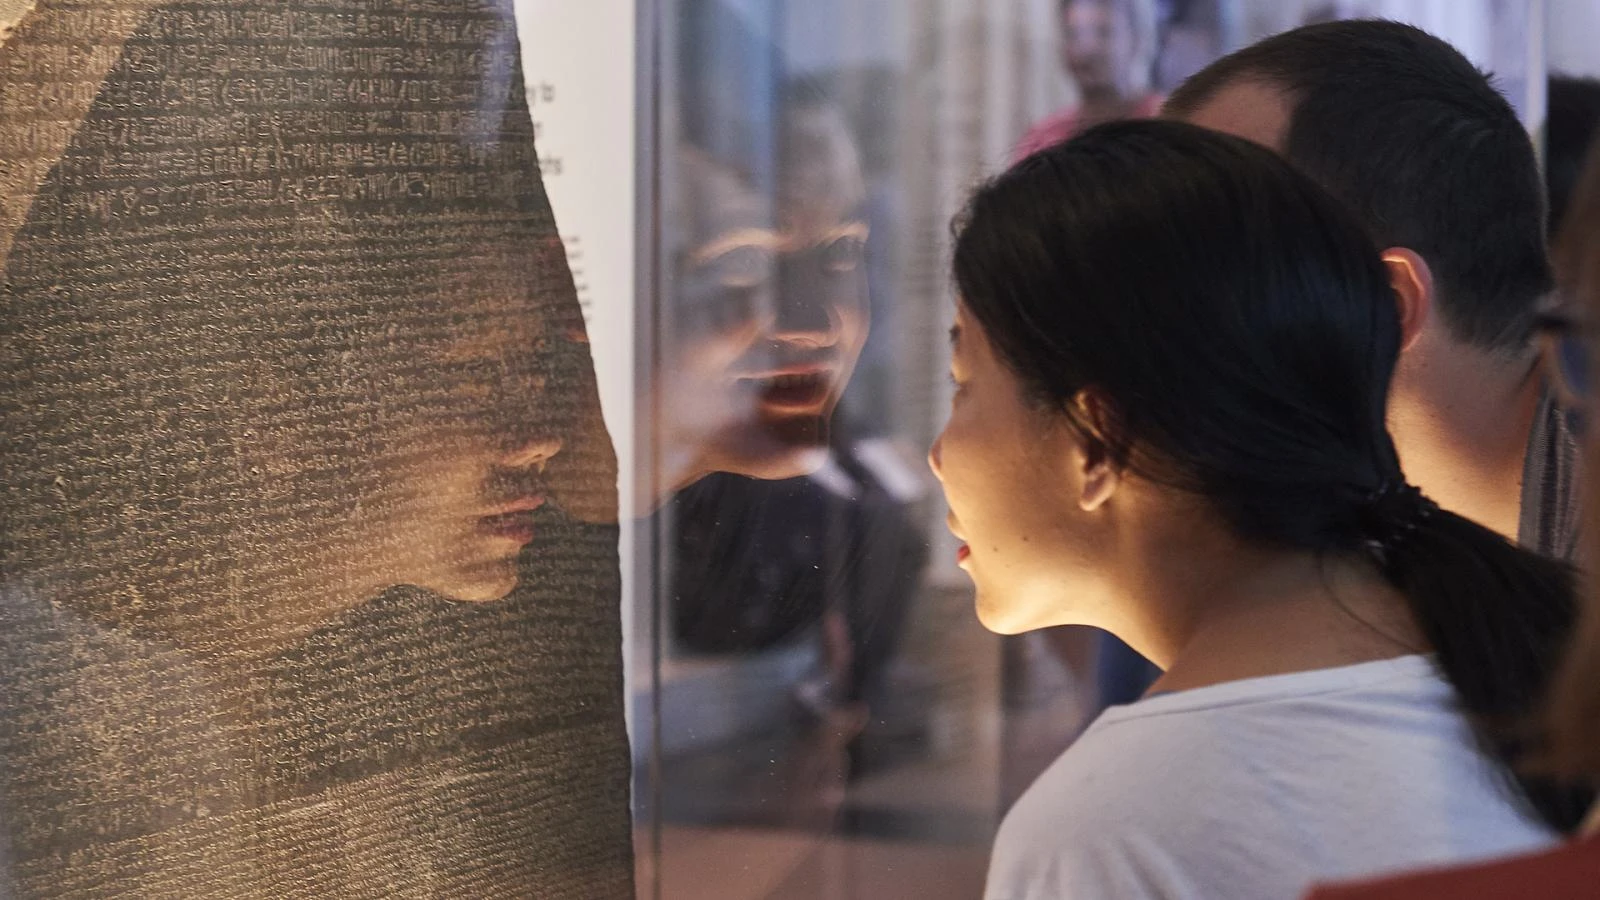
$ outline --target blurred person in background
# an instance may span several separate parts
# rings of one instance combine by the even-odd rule
[[[1226,49],[1228,36],[1224,21],[1224,8],[1230,0],[1157,0],[1160,11],[1160,49],[1157,55],[1155,84],[1157,91],[1168,91],[1212,61]]]
[[[1104,122],[1157,115],[1162,99],[1153,89],[1154,66],[1159,46],[1158,12],[1154,0],[1061,0],[1059,7],[1062,67],[1077,89],[1078,102],[1035,124],[1015,147],[1014,160],[1068,139],[1084,129]]]
[[[1559,900],[1592,898],[1600,884],[1600,811],[1591,811],[1579,836],[1562,847],[1543,853],[1469,867],[1455,868],[1315,891],[1312,900],[1520,900],[1531,897]],[[1542,321],[1546,365],[1571,408],[1585,413],[1592,402],[1596,323],[1600,318],[1600,151],[1592,151],[1581,184],[1573,195],[1554,252],[1562,289],[1555,313]],[[1566,659],[1555,680],[1543,718],[1547,742],[1539,763],[1564,775],[1593,781],[1600,778],[1600,598],[1592,581],[1585,590],[1586,603]],[[1595,555],[1600,506],[1591,494],[1586,500],[1586,556]],[[1592,427],[1584,431],[1584,452],[1589,466],[1600,460],[1600,441]],[[1552,95],[1552,120],[1556,109]]]
[[[977,191],[959,225],[953,264],[958,300],[951,373],[956,386],[949,423],[930,451],[984,625],[1007,635],[1055,624],[1092,624],[1115,632],[1166,670],[1148,697],[1103,714],[1010,810],[996,840],[986,895],[993,900],[1070,897],[1277,898],[1299,895],[1314,881],[1540,849],[1579,820],[1588,795],[1505,767],[1512,740],[1490,724],[1527,716],[1572,622],[1571,572],[1565,564],[1515,547],[1489,529],[1440,508],[1406,480],[1385,423],[1389,383],[1405,334],[1386,267],[1362,222],[1277,156],[1246,141],[1176,122],[1110,123],[1031,157]]]

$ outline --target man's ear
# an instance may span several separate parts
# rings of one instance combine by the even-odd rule
[[[1121,484],[1124,461],[1117,449],[1117,425],[1114,410],[1105,396],[1091,388],[1079,392],[1073,401],[1075,421],[1082,427],[1076,429],[1072,463],[1078,486],[1078,504],[1085,512],[1093,512],[1106,504]]]
[[[1403,247],[1385,249],[1381,255],[1388,271],[1391,285],[1395,293],[1401,328],[1401,351],[1409,349],[1419,338],[1434,312],[1434,279],[1427,261],[1414,251]]]

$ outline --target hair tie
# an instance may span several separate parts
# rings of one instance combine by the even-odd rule
[[[1380,564],[1397,548],[1402,545],[1430,518],[1439,510],[1438,505],[1424,495],[1420,489],[1398,478],[1385,481],[1365,499],[1360,510],[1361,530],[1378,553]]]

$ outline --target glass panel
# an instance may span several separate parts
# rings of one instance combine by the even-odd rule
[[[1445,35],[1499,76],[1531,126],[1544,117],[1543,34],[1557,69],[1595,74],[1591,4],[1568,0],[1131,0],[1064,7],[1054,0],[328,0],[311,7],[230,0],[58,0],[0,8],[0,590],[0,897],[629,897],[669,898],[969,897],[979,895],[992,836],[1010,803],[1104,705],[1137,697],[1151,670],[1105,635],[1066,627],[1001,639],[980,627],[924,454],[945,416],[949,227],[972,185],[1032,149],[1105,119],[1156,113],[1162,95],[1221,53],[1302,22],[1356,15],[1400,17]]]
[[[930,541],[943,516],[923,456],[938,419],[947,295],[928,233],[942,234],[957,194],[933,194],[930,165],[976,173],[981,159],[940,161],[927,143],[956,126],[940,101],[956,80],[941,43],[955,19],[970,33],[984,23],[984,10],[881,2],[763,3],[675,0],[662,21],[658,310],[654,377],[640,405],[654,414],[646,456],[659,507],[648,520],[657,554],[660,658],[656,781],[640,780],[642,801],[656,801],[662,851],[654,886],[661,896],[831,896],[924,890],[976,895],[998,811],[994,735],[998,670],[995,640],[972,622],[969,590],[946,559],[930,568]]]
[[[1531,125],[1543,111],[1538,5],[1494,2],[1284,2],[1264,0],[1150,0],[1062,6],[1055,0],[674,0],[659,6],[657,128],[646,136],[660,199],[642,233],[654,241],[658,277],[644,288],[640,326],[654,320],[641,407],[651,421],[632,457],[659,506],[642,522],[639,547],[649,547],[655,667],[652,728],[635,730],[637,825],[651,840],[643,889],[662,898],[977,896],[994,830],[1011,802],[1105,705],[1134,700],[1155,674],[1145,661],[1100,632],[1063,627],[1005,639],[985,633],[972,613],[970,585],[956,567],[941,496],[918,460],[944,420],[946,339],[953,301],[945,282],[949,227],[971,185],[1029,151],[1103,119],[1156,114],[1163,94],[1222,53],[1305,22],[1370,14],[1409,20],[1444,35],[1495,72]]]

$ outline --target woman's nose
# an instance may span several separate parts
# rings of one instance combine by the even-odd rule
[[[542,469],[563,449],[563,440],[551,437],[530,439],[518,442],[499,460],[504,467],[521,469],[532,468]]]
[[[927,457],[929,466],[934,475],[942,481],[941,468],[941,456],[942,434],[935,439],[931,446]]]
[[[782,342],[808,345],[818,347],[831,347],[838,343],[841,336],[842,324],[839,316],[830,305],[815,298],[803,300],[784,299],[779,301],[777,313],[773,321],[772,339]]]
[[[861,305],[861,297],[855,296],[860,286],[848,279],[830,278],[816,269],[814,261],[794,261],[784,260],[774,303],[773,335],[776,340],[826,347],[833,346],[841,340],[846,310]]]

